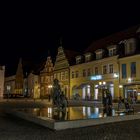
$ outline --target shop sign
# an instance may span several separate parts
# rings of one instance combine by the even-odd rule
[[[89,79],[94,80],[101,80],[102,79],[102,75],[98,75],[94,76],[90,76],[92,77]]]

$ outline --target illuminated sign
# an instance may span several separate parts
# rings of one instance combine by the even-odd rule
[[[101,80],[102,79],[102,75],[98,75],[94,76],[90,76],[92,77],[89,79],[94,80]]]

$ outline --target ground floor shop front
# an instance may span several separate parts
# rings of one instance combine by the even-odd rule
[[[119,86],[118,82],[114,81],[95,81],[97,82],[93,82],[81,83],[83,84],[73,86],[71,92],[71,98],[86,100],[102,100],[103,92],[106,89],[108,89],[112,96],[112,99],[118,98],[119,96]]]
[[[140,100],[140,83],[132,83],[134,84],[129,84],[123,85],[123,92],[124,96],[123,94],[124,98],[130,98],[128,97],[135,98],[137,99],[135,100]]]

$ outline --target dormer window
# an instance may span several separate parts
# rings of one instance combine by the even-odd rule
[[[103,55],[103,51],[104,50],[100,49],[95,51],[96,55],[96,59],[99,60],[97,59],[102,59]]]
[[[108,47],[109,55],[109,56],[113,56],[116,55],[116,47],[118,46],[114,45],[112,45]]]
[[[77,56],[76,59],[76,64],[80,64],[82,61],[82,56]]]
[[[127,55],[134,54],[136,49],[136,39],[134,38],[130,38],[132,39],[128,39],[125,44],[125,54]]]
[[[92,55],[92,53],[86,53],[85,56],[85,62],[87,62],[91,61]]]

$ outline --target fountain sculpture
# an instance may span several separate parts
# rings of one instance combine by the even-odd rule
[[[67,107],[68,103],[67,99],[62,90],[61,89],[59,82],[57,79],[54,79],[53,84],[52,95],[53,105],[57,107],[59,108],[57,109],[65,109]]]

